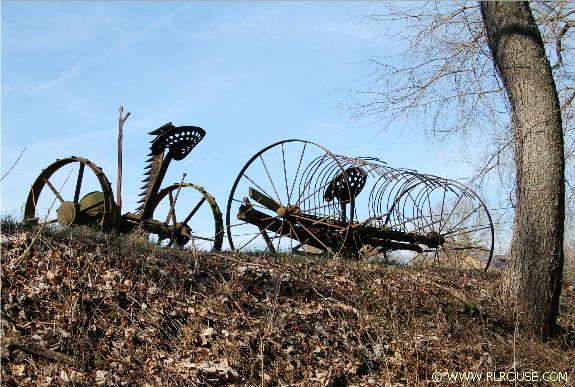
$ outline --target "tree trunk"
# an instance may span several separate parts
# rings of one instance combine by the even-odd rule
[[[563,266],[564,192],[564,158],[562,125],[559,101],[551,69],[540,34],[527,2],[482,2],[481,9],[490,47],[496,67],[505,87],[511,107],[516,170],[516,209],[509,270],[506,276],[505,288],[508,304],[515,312],[520,328],[526,332],[545,339],[556,332]]]

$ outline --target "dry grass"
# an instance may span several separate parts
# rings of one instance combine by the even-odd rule
[[[137,236],[107,236],[90,231],[42,232],[29,254],[13,267],[35,234],[15,226],[2,228],[10,242],[2,244],[2,372],[4,385],[45,385],[65,383],[119,385],[192,385],[196,384],[293,385],[429,385],[434,371],[567,371],[571,381],[575,380],[575,326],[575,295],[572,282],[566,281],[562,299],[561,324],[568,332],[559,338],[545,343],[514,335],[514,325],[499,303],[498,274],[483,276],[468,272],[418,270],[379,264],[282,256],[246,255],[158,249]]]

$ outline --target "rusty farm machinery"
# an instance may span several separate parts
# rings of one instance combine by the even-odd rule
[[[320,145],[305,140],[284,140],[263,148],[244,165],[234,182],[228,199],[226,215],[226,231],[230,249],[242,252],[258,252],[356,257],[392,258],[407,264],[415,264],[464,267],[470,265],[477,269],[487,269],[493,255],[494,245],[494,227],[486,205],[472,190],[456,181],[405,169],[393,168],[375,158],[354,158],[334,154]],[[90,225],[105,231],[127,232],[138,228],[156,236],[157,241],[166,245],[191,246],[205,250],[221,250],[224,236],[222,215],[214,198],[200,186],[182,181],[160,189],[171,160],[183,160],[203,138],[206,132],[199,127],[185,126],[177,127],[169,123],[149,133],[153,137],[139,206],[134,213],[121,214],[121,195],[115,202],[110,183],[100,168],[85,158],[75,156],[58,160],[43,170],[32,186],[25,207],[25,220],[57,223],[63,226]],[[87,177],[97,189],[83,193]],[[54,205],[58,205],[55,216],[42,218]],[[67,194],[62,189],[71,180]],[[66,173],[69,166],[78,167]]]
[[[311,255],[334,254],[350,257],[379,257],[384,260],[393,253],[395,259],[407,264],[414,264],[465,267],[469,265],[476,269],[486,270],[492,258],[494,246],[494,228],[489,212],[483,201],[470,189],[455,181],[410,170],[392,168],[376,158],[353,158],[334,154],[318,144],[301,140],[286,140],[271,145],[256,153],[241,170],[234,183],[227,203],[226,226],[230,248],[240,251],[263,251]]]
[[[127,232],[138,228],[145,232],[155,235],[157,243],[170,246],[192,246],[207,250],[221,250],[224,235],[222,215],[215,200],[205,189],[198,185],[182,181],[163,188],[162,183],[171,160],[183,160],[205,136],[205,131],[201,128],[193,126],[175,126],[170,122],[149,133],[153,136],[140,195],[139,207],[132,213],[121,214],[121,195],[115,201],[110,182],[99,167],[87,159],[74,156],[56,161],[43,170],[31,187],[24,210],[24,221],[29,222],[56,223],[62,226],[83,225],[95,227],[103,231]],[[199,234],[197,230],[205,230],[208,222],[213,223],[209,231]],[[121,144],[121,125],[127,116],[122,121],[122,107],[120,113],[120,132],[119,143]],[[119,151],[119,177],[121,174],[121,145]],[[54,206],[57,211],[51,211]],[[201,223],[201,227],[194,226]],[[120,186],[121,176],[118,180]]]

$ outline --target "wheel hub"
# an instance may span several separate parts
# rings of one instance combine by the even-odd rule
[[[426,236],[429,240],[428,246],[432,248],[436,248],[443,245],[445,242],[445,238],[435,231],[430,231]]]
[[[288,205],[287,207],[281,206],[278,208],[276,212],[278,216],[282,218],[286,218],[292,215],[299,215],[301,214],[301,210],[298,206],[292,205]]]
[[[77,215],[77,210],[76,205],[72,202],[63,202],[57,210],[57,219],[60,224],[64,226],[68,226],[73,225]]]
[[[175,244],[179,246],[183,246],[187,244],[190,240],[192,235],[192,229],[187,225],[182,225],[178,222],[175,229],[178,231],[175,231],[173,236]]]

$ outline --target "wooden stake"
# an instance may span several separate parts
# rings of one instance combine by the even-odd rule
[[[123,125],[126,120],[129,117],[130,113],[129,111],[126,115],[127,116],[123,116],[123,108],[124,107],[120,106],[119,111],[120,115],[119,116],[119,124],[118,147],[118,169],[117,192],[117,201],[116,199],[118,209],[121,211],[122,204],[121,195],[122,169],[122,151],[123,133],[122,128],[123,130]]]

